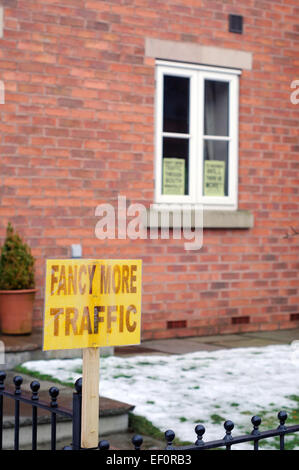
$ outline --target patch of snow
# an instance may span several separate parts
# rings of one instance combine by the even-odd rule
[[[273,345],[265,347],[226,349],[211,352],[203,351],[182,355],[159,356],[155,355],[142,355],[127,357],[112,356],[101,358],[100,381],[100,392],[103,396],[135,405],[134,413],[145,417],[161,430],[173,429],[177,437],[185,441],[196,441],[194,428],[198,423],[206,426],[205,441],[223,438],[225,431],[222,423],[228,418],[236,424],[232,435],[250,433],[252,429],[251,417],[265,411],[273,411],[273,419],[280,409],[293,408],[295,403],[289,395],[299,395],[299,376],[298,372],[299,362],[295,360],[292,345]],[[49,375],[64,381],[74,381],[82,375],[77,371],[82,367],[82,359],[71,359],[67,360],[51,360],[31,361],[23,364],[27,369]],[[235,448],[252,448],[252,444],[246,444]]]

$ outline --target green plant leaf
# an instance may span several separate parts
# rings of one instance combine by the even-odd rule
[[[34,268],[35,260],[31,253],[30,247],[22,241],[19,235],[14,230],[10,222],[8,223],[5,241],[1,249],[0,262],[0,290],[12,290],[33,289],[35,286],[35,277]]]

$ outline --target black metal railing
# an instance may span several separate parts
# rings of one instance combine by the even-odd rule
[[[204,442],[203,438],[205,431],[205,427],[199,423],[195,428],[195,431],[197,438],[193,445],[175,446],[173,442],[175,438],[175,433],[171,430],[166,430],[165,435],[166,445],[165,450],[172,451],[189,451],[213,449],[225,448],[227,450],[231,450],[232,446],[243,443],[252,442],[253,444],[253,450],[259,450],[259,442],[263,440],[279,436],[279,450],[285,450],[285,435],[299,432],[299,425],[284,426],[288,416],[285,411],[280,411],[278,414],[279,426],[275,429],[260,432],[259,427],[261,424],[261,418],[257,416],[253,416],[251,420],[253,428],[250,434],[233,437],[231,432],[234,428],[234,423],[228,419],[224,424],[225,434],[223,439],[205,442]],[[143,438],[139,434],[132,437],[132,443],[135,450],[142,450]],[[109,450],[110,446],[109,442],[106,440],[101,440],[99,443],[99,450]]]
[[[13,380],[14,384],[14,389],[5,388],[6,372],[0,372],[0,451],[3,447],[4,415],[4,399],[14,400],[14,437],[13,448],[18,451],[20,447],[20,402],[32,407],[32,450],[37,450],[38,434],[38,408],[42,409],[50,412],[50,444],[51,450],[56,450],[56,443],[57,417],[59,416],[68,418],[72,420],[72,443],[68,446],[64,447],[64,450],[81,450],[81,415],[82,393],[82,378],[78,379],[75,384],[75,389],[72,399],[72,410],[58,405],[59,389],[54,386],[50,387],[49,392],[50,402],[40,400],[39,394],[40,384],[37,380],[33,380],[30,385],[31,393],[24,392],[21,388],[24,379],[20,376],[15,376]],[[285,426],[288,416],[285,411],[280,411],[277,416],[279,421],[278,427],[274,429],[264,431],[260,431],[261,418],[257,416],[253,416],[251,420],[253,427],[251,433],[234,437],[231,435],[234,428],[234,423],[228,419],[224,424],[225,436],[221,439],[205,442],[203,438],[205,433],[205,427],[199,423],[195,428],[196,438],[195,443],[191,445],[177,446],[173,444],[175,437],[175,433],[171,430],[166,430],[165,435],[166,445],[164,450],[171,451],[187,451],[223,448],[230,451],[233,446],[244,443],[252,443],[253,450],[259,450],[259,442],[270,438],[279,437],[279,450],[285,450],[285,436],[299,432],[299,425]],[[142,450],[143,440],[142,436],[136,434],[132,439],[133,448],[136,450]],[[98,450],[109,450],[111,444],[106,440],[100,440]]]
[[[13,380],[14,384],[14,389],[7,389],[5,386],[6,372],[0,372],[0,451],[3,447],[4,415],[4,398],[14,400],[14,441],[13,446],[14,450],[19,450],[20,444],[20,403],[26,404],[32,407],[32,450],[37,450],[38,424],[38,419],[37,415],[38,409],[42,409],[48,411],[51,417],[50,424],[51,433],[50,438],[50,442],[51,450],[56,450],[56,442],[57,416],[72,419],[72,444],[68,448],[75,450],[80,449],[81,433],[81,413],[82,391],[82,378],[78,379],[75,384],[75,391],[72,398],[72,410],[59,406],[58,401],[59,389],[53,385],[49,390],[50,402],[40,400],[39,395],[40,383],[36,380],[32,381],[30,385],[32,394],[24,392],[21,388],[23,381],[22,376],[15,376]]]

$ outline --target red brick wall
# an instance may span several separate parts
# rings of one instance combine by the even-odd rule
[[[3,241],[7,222],[11,221],[30,245],[37,260],[36,268],[38,293],[35,314],[35,325],[42,323],[44,272],[44,262],[47,257],[69,257],[71,243],[82,243],[84,257],[139,258],[144,259],[143,294],[143,338],[169,337],[295,327],[299,321],[290,321],[291,315],[299,312],[298,271],[298,238],[288,239],[282,238],[290,226],[299,227],[298,126],[298,107],[290,102],[290,83],[299,77],[298,44],[298,0],[239,1],[183,0],[156,1],[152,0],[40,0],[36,2],[24,0],[0,0],[4,8],[4,35],[0,42],[0,78],[5,83],[6,101],[0,108],[1,201],[0,214],[0,236]],[[145,37],[191,42],[253,52],[253,69],[242,73],[240,84],[239,207],[254,212],[255,226],[249,230],[204,230],[204,247],[199,252],[185,251],[182,240],[126,240],[100,241],[94,236],[96,206],[101,203],[115,201],[118,194],[126,195],[128,202],[153,203],[154,125],[154,59],[144,57]],[[242,36],[228,32],[228,13],[244,14],[244,32]]]

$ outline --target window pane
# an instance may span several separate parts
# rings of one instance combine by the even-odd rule
[[[185,133],[189,133],[189,96],[190,78],[170,76],[164,75],[164,96],[163,119],[163,131],[166,132]]]
[[[175,195],[188,195],[189,189],[188,190],[189,166],[189,139],[163,138],[163,157],[162,180],[162,194]]]
[[[219,81],[205,80],[205,101],[204,124],[204,131],[205,135],[228,136],[229,122],[228,106],[229,90],[229,83]]]
[[[228,196],[228,147],[229,143],[226,141],[204,140],[204,160],[203,183],[203,194],[206,196]]]

